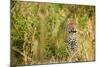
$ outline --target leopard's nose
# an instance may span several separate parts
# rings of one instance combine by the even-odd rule
[[[76,33],[77,32],[75,28],[72,28],[71,30],[70,28],[68,32],[71,33]]]

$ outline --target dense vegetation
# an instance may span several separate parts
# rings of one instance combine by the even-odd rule
[[[45,3],[24,2],[18,1],[17,1],[12,1],[11,6],[11,63],[17,65],[24,65],[39,64],[54,63],[73,62],[73,57],[77,58],[77,61],[91,61],[95,60],[95,38],[95,7],[93,6],[89,6],[66,4]],[[77,29],[77,41],[78,49],[76,53],[72,56],[69,47],[69,45],[64,43],[65,34],[65,30],[64,30],[69,19],[73,19],[74,23],[75,22]]]

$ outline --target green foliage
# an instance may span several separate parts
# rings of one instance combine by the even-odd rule
[[[84,29],[85,26],[88,18],[89,17],[85,16],[81,18],[80,17],[79,23],[79,27],[83,29]]]

